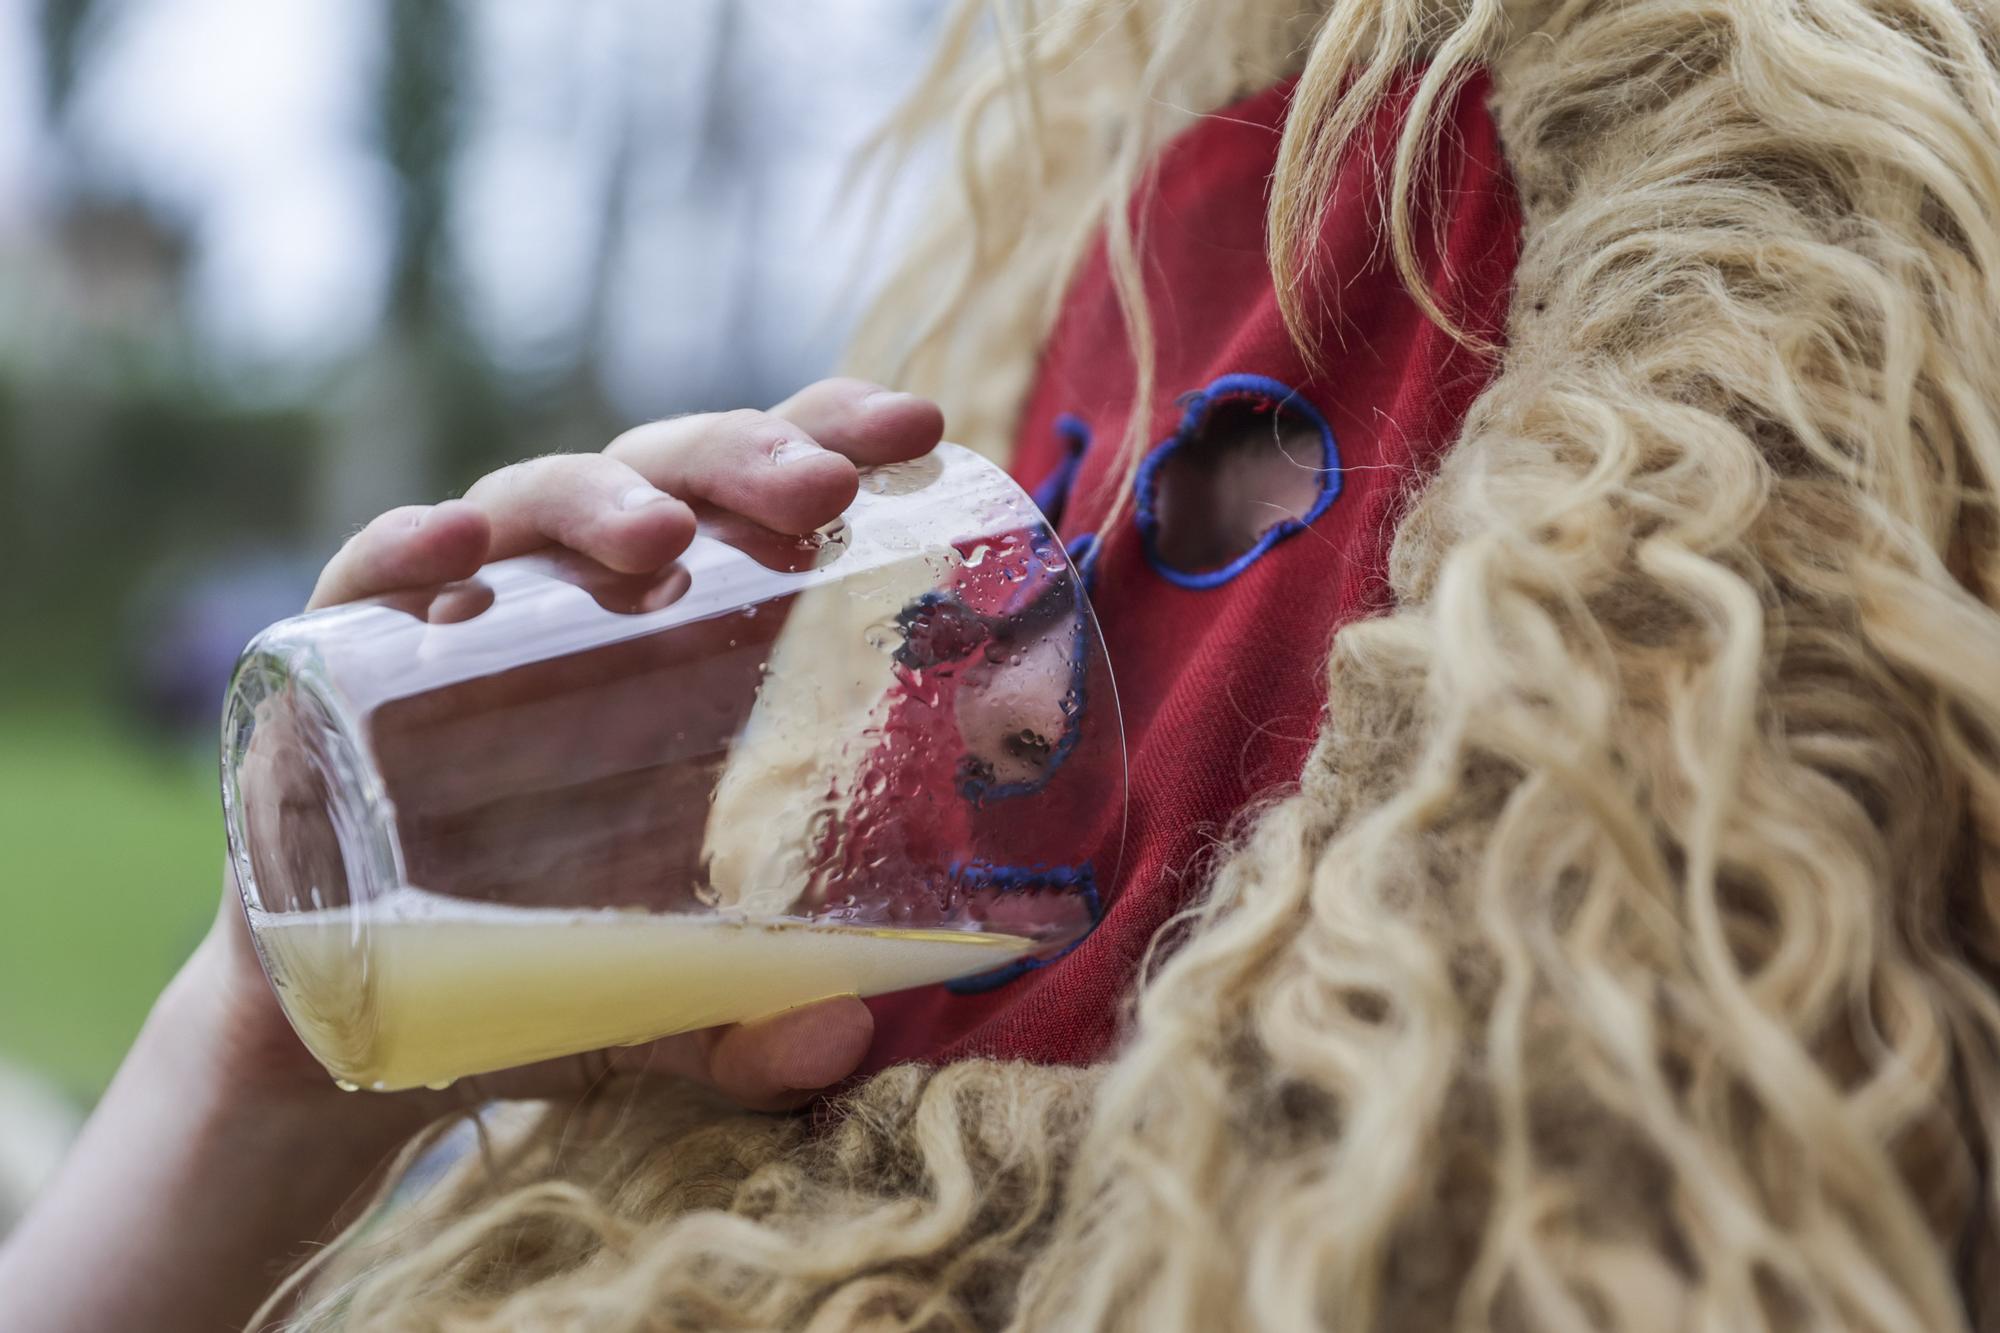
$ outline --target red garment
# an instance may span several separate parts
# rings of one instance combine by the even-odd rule
[[[937,986],[873,1000],[878,1027],[870,1069],[903,1059],[992,1056],[1079,1063],[1101,1056],[1113,1040],[1141,955],[1158,928],[1200,889],[1204,855],[1247,803],[1297,779],[1326,703],[1325,661],[1336,628],[1387,608],[1386,553],[1405,496],[1429,475],[1495,367],[1429,322],[1404,289],[1388,257],[1380,197],[1404,110],[1401,101],[1383,107],[1364,130],[1338,180],[1316,274],[1326,311],[1320,374],[1312,372],[1283,330],[1264,252],[1265,195],[1292,89],[1284,84],[1201,121],[1167,148],[1159,162],[1144,265],[1157,336],[1157,390],[1146,432],[1157,459],[1217,401],[1234,396],[1326,425],[1337,457],[1309,521],[1267,535],[1256,553],[1219,571],[1167,573],[1141,537],[1146,505],[1102,528],[1127,461],[1118,454],[1133,390],[1126,336],[1101,248],[1072,282],[1022,419],[1014,471],[1043,501],[1088,580],[1116,678],[1129,754],[1129,819],[1120,857],[1115,832],[1101,827],[1091,861],[1103,919],[1068,956],[972,994]],[[1447,108],[1435,209],[1420,206],[1413,222],[1424,271],[1445,305],[1465,326],[1497,341],[1503,328],[1519,246],[1520,215],[1479,77]]]

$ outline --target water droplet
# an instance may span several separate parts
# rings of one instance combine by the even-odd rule
[[[889,496],[908,494],[928,486],[941,475],[944,469],[943,462],[934,454],[914,460],[873,466],[861,471],[861,490],[867,494]]]
[[[453,1084],[454,1080],[449,1079],[439,1081],[431,1082],[425,1084],[426,1088],[431,1091],[444,1091],[449,1089]]]
[[[814,532],[799,539],[799,549],[816,552],[812,563],[812,568],[824,568],[838,558],[847,550],[852,538],[851,528],[844,516],[838,517]]]
[[[885,653],[892,653],[900,647],[903,641],[903,635],[897,622],[893,620],[882,620],[869,625],[864,631],[864,642],[870,647]]]
[[[978,543],[964,558],[964,564],[967,569],[979,567],[991,552],[992,548],[984,543]]]
[[[1040,763],[1046,761],[1054,749],[1051,742],[1030,728],[1024,728],[1004,738],[1003,747],[1010,755]]]
[[[335,1079],[335,1086],[340,1090],[346,1092],[358,1092],[360,1089],[357,1083],[344,1079]]]

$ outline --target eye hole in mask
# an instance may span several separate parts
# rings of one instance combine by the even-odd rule
[[[1227,377],[1191,400],[1180,430],[1148,456],[1139,477],[1138,520],[1148,559],[1164,577],[1188,587],[1212,587],[1236,577],[1280,539],[1302,529],[1325,511],[1340,490],[1340,466],[1332,435],[1323,418],[1303,398],[1280,385],[1246,377]]]

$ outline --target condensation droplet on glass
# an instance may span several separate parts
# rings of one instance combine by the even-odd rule
[[[836,518],[816,531],[806,534],[798,539],[798,550],[815,552],[812,568],[825,568],[847,550],[852,537],[852,529],[843,515]]]
[[[969,569],[979,567],[991,552],[992,548],[987,544],[982,542],[975,545],[971,551],[964,558],[964,566]]]
[[[940,460],[936,455],[929,455],[913,460],[874,466],[861,471],[861,489],[864,493],[886,496],[906,495],[925,488],[938,478],[944,470]]]

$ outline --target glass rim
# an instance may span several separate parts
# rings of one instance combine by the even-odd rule
[[[256,724],[257,709],[282,697],[295,709],[302,705],[315,715],[314,737],[325,745],[307,756],[329,797],[329,816],[352,903],[377,896],[400,879],[402,867],[395,812],[352,706],[315,656],[281,633],[289,620],[262,632],[248,644],[228,684],[222,723],[223,760],[221,779],[227,845],[242,902],[247,911],[284,911],[264,902],[251,855],[248,815],[228,756],[239,734]]]

